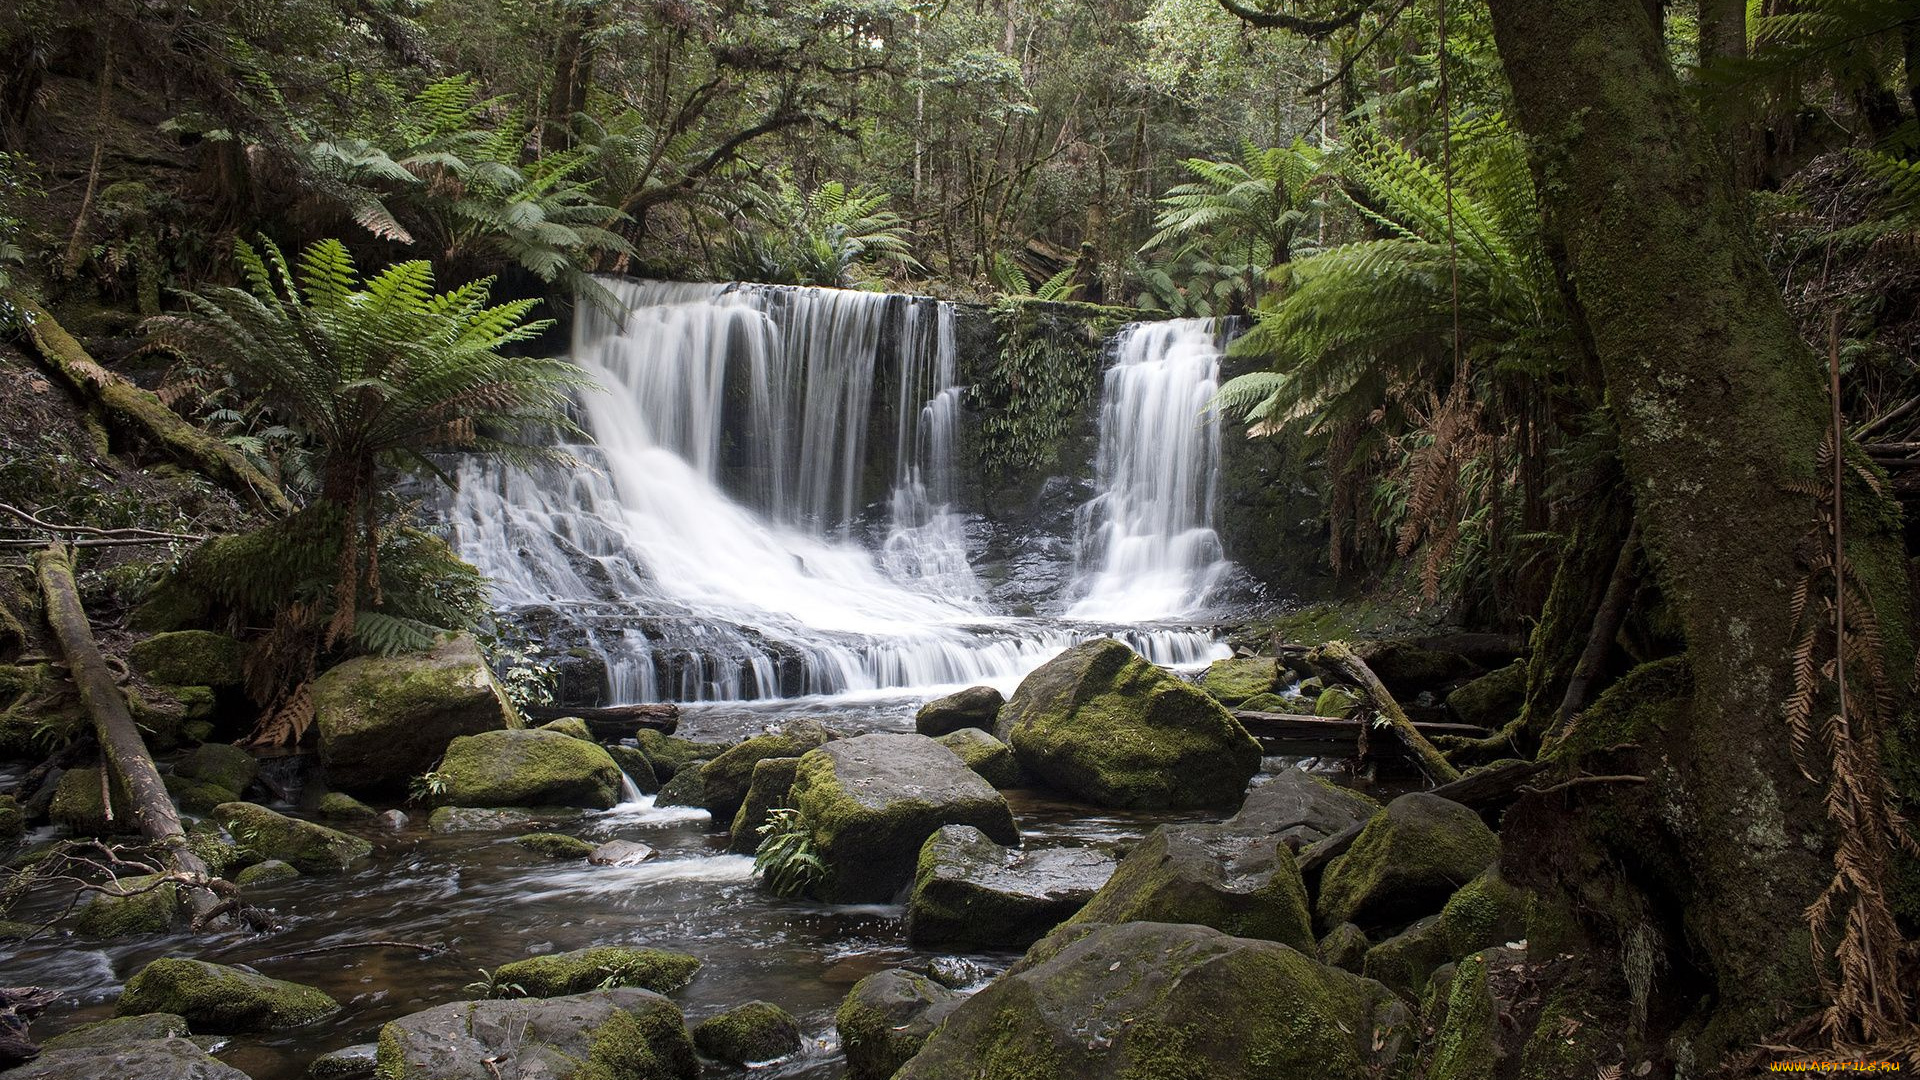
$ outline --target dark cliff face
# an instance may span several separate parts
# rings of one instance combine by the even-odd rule
[[[1247,439],[1245,425],[1222,419],[1221,471],[1215,524],[1228,557],[1262,583],[1306,600],[1331,593],[1335,583],[1327,563],[1328,534],[1323,513],[1324,472],[1317,463],[1305,467],[1291,459],[1277,439]],[[1228,356],[1222,361],[1221,382],[1259,368],[1259,362]]]

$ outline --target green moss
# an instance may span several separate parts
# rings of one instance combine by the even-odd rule
[[[82,1025],[42,1041],[41,1048],[46,1051],[80,1047],[110,1046],[123,1043],[172,1038],[185,1038],[191,1034],[190,1026],[182,1016],[165,1013],[148,1013],[134,1016],[112,1018]]]
[[[206,783],[238,793],[244,793],[257,777],[259,770],[258,762],[250,753],[235,746],[210,743],[195,748],[178,759],[173,766],[174,775]]]
[[[656,797],[656,804],[663,807],[676,806],[704,807],[705,803],[703,775],[705,761],[691,760],[680,765],[670,780],[666,781]]]
[[[848,1067],[848,1080],[888,1080],[922,1048],[936,1023],[957,1002],[957,995],[921,974],[896,969],[877,973],[860,980],[836,1011],[835,1022]]]
[[[177,885],[156,875],[124,878],[107,886],[111,891],[94,897],[80,912],[75,922],[75,930],[80,936],[91,939],[103,939],[163,933],[173,928],[181,919],[183,911]]]
[[[1460,962],[1448,989],[1446,1019],[1438,1034],[1428,1080],[1481,1080],[1493,1076],[1497,1050],[1496,1008],[1488,983],[1488,965],[1485,956],[1476,955]],[[1555,1074],[1558,1079],[1583,1074],[1568,1073]]]
[[[1446,703],[1454,718],[1461,722],[1493,730],[1499,729],[1518,718],[1526,698],[1528,672],[1526,661],[1518,661],[1466,683],[1447,695]]]
[[[1183,838],[1183,832],[1199,833],[1208,827],[1159,827],[1120,863],[1112,877],[1070,921],[1070,925],[1143,922],[1179,923],[1206,926],[1234,936],[1281,942],[1312,956],[1317,950],[1307,894],[1295,860],[1278,847],[1265,880],[1227,882],[1224,861],[1198,838]]]
[[[185,686],[238,687],[244,683],[245,646],[231,637],[203,630],[181,630],[156,634],[136,643],[129,649],[128,658],[133,668],[152,682]]]
[[[234,869],[259,861],[260,857],[227,840],[222,834],[217,822],[199,821],[191,824],[186,832],[188,849],[205,863],[210,873],[216,876],[226,876]]]
[[[1320,717],[1343,719],[1350,718],[1360,705],[1361,699],[1353,690],[1345,687],[1328,687],[1319,694],[1314,704],[1313,715]]]
[[[167,576],[152,585],[128,615],[127,622],[128,628],[138,632],[155,633],[183,630],[207,621],[211,613],[211,604],[206,593],[173,576]]]
[[[966,728],[935,738],[938,742],[954,751],[970,769],[981,776],[997,789],[1009,789],[1023,787],[1027,778],[1011,748],[983,730],[976,728]]]
[[[300,871],[284,861],[272,859],[260,862],[241,871],[236,879],[236,884],[243,887],[264,885],[301,877]]]
[[[265,858],[278,858],[309,874],[340,872],[372,853],[372,845],[366,840],[319,825],[291,818],[255,804],[235,801],[217,806],[212,813],[245,847]]]
[[[14,796],[0,794],[0,843],[15,840],[24,835],[25,823],[23,811]]]
[[[1352,923],[1341,923],[1318,942],[1318,953],[1324,963],[1356,974],[1361,971],[1371,945],[1365,932]]]
[[[564,805],[603,809],[616,805],[620,789],[620,770],[610,755],[599,745],[546,730],[499,730],[453,739],[438,770],[447,784],[440,800],[450,805],[481,807]]]
[[[623,745],[611,745],[604,747],[621,770],[642,794],[657,794],[663,785],[645,754],[637,748]]]
[[[553,731],[574,738],[591,742],[595,741],[585,720],[575,717],[567,717],[554,720],[539,726],[538,730]]]
[[[1437,910],[1456,890],[1458,884],[1476,877],[1499,856],[1499,839],[1471,810],[1436,796],[1416,792],[1396,799],[1368,822],[1347,853],[1334,859],[1324,871],[1317,909],[1323,925],[1332,926],[1351,921],[1363,927],[1392,926]]]
[[[705,1055],[735,1065],[745,1065],[768,1062],[795,1052],[801,1047],[801,1029],[793,1016],[776,1005],[755,1000],[709,1018],[695,1027],[692,1034],[695,1046]]]
[[[762,759],[754,763],[752,777],[745,798],[730,822],[729,851],[738,854],[753,854],[762,840],[758,829],[768,821],[771,810],[790,806],[791,792],[799,761],[797,757]]]
[[[668,1007],[618,1013],[591,1033],[586,1061],[567,1080],[681,1080],[697,1075],[698,1067],[684,1022],[676,1008]]]
[[[116,1008],[119,1016],[161,1012],[183,1016],[196,1032],[222,1034],[286,1029],[312,1023],[338,1010],[338,1004],[324,992],[312,987],[274,979],[235,968],[188,959],[162,958],[147,965],[128,982]]]
[[[502,965],[493,973],[497,997],[519,996],[554,997],[619,986],[634,986],[665,994],[687,984],[702,965],[693,956],[653,949],[612,946],[604,946],[564,953],[535,957]]]
[[[1201,689],[1225,705],[1237,706],[1253,698],[1271,693],[1280,685],[1282,673],[1277,660],[1271,657],[1225,658],[1214,661],[1201,676],[1199,683]]]
[[[702,771],[704,804],[716,821],[731,821],[745,799],[753,778],[755,765],[759,761],[777,758],[797,758],[830,740],[834,734],[818,724],[808,721],[797,721],[780,732],[749,738],[709,761]]]
[[[1579,755],[1620,745],[1653,741],[1660,733],[1679,730],[1687,721],[1693,690],[1692,672],[1684,655],[1641,664],[1613,685],[1576,718],[1569,733],[1553,752],[1554,758],[1571,760]]]
[[[729,748],[727,744],[695,741],[667,735],[650,729],[640,729],[635,736],[636,744],[645,755],[662,782],[670,779],[683,767],[694,760],[713,758]]]
[[[578,838],[564,834],[545,832],[528,834],[514,838],[513,842],[527,849],[554,859],[567,860],[586,859],[595,849],[594,845]]]
[[[163,777],[164,784],[181,811],[193,814],[207,814],[220,804],[237,801],[241,798],[238,792],[217,785],[173,775]]]
[[[50,820],[77,835],[101,836],[132,831],[133,826],[126,797],[117,782],[112,784],[111,801],[113,813],[110,821],[106,812],[107,802],[102,793],[101,770],[96,767],[68,769],[61,776],[49,809]]]
[[[378,812],[366,804],[342,792],[330,792],[321,798],[316,808],[316,813],[323,818],[333,820],[366,822],[378,818]]]

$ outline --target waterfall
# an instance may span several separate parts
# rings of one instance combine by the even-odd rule
[[[1104,378],[1096,469],[1099,494],[1080,512],[1076,540],[1076,599],[1067,613],[1073,618],[1134,622],[1183,616],[1201,609],[1228,566],[1212,521],[1220,453],[1219,426],[1207,412],[1218,385],[1220,350],[1212,320],[1188,319],[1129,325],[1117,341],[1115,360]]]
[[[960,407],[953,306],[930,299],[838,290],[749,285],[695,285],[609,281],[631,313],[619,319],[582,305],[572,357],[604,390],[582,395],[578,420],[594,441],[568,448],[581,465],[520,471],[471,456],[457,463],[457,490],[443,510],[459,552],[493,580],[498,603],[564,648],[585,648],[605,660],[608,701],[731,700],[1011,683],[1062,649],[1099,632],[1114,633],[1157,662],[1190,665],[1218,653],[1210,634],[1185,628],[1090,627],[994,614],[969,563],[965,517],[956,507],[954,450]],[[891,405],[891,471],[876,473],[874,448]]]

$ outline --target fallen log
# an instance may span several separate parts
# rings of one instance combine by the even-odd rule
[[[533,720],[547,721],[568,718],[583,719],[597,740],[608,741],[632,736],[641,727],[672,735],[677,731],[680,709],[675,703],[648,703],[598,707],[527,706],[520,710]]]
[[[1340,747],[1358,747],[1372,721],[1318,717],[1308,715],[1240,710],[1233,715],[1250,733],[1271,749],[1282,750],[1290,744],[1301,753],[1336,753]],[[1480,738],[1488,734],[1484,729],[1470,725],[1415,721],[1414,727],[1429,739],[1445,737]],[[1405,746],[1395,739],[1383,746],[1376,742],[1373,748],[1376,754],[1383,750],[1395,756],[1408,756]]]
[[[1407,749],[1412,760],[1434,783],[1446,783],[1459,779],[1460,774],[1420,731],[1366,663],[1343,642],[1333,641],[1322,644],[1309,654],[1309,659],[1316,664],[1337,672],[1341,677],[1363,689],[1376,710]]]
[[[1431,789],[1429,793],[1482,812],[1499,807],[1515,799],[1528,781],[1549,767],[1549,762],[1515,760],[1492,764],[1472,771],[1451,782]],[[1300,850],[1296,857],[1303,877],[1317,873],[1334,858],[1345,853],[1364,829],[1366,822],[1361,822]]]

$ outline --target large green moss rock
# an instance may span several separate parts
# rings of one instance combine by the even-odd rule
[[[1489,985],[1488,974],[1492,956],[1481,954],[1462,960],[1449,981],[1445,993],[1444,1020],[1439,1026],[1427,1075],[1430,1080],[1480,1080],[1493,1076],[1502,1057],[1498,1010]]]
[[[85,1047],[115,1046],[133,1042],[188,1037],[192,1031],[184,1017],[166,1013],[147,1013],[131,1016],[117,1017],[82,1025],[43,1041],[42,1048],[47,1051]]]
[[[1200,688],[1223,704],[1231,707],[1241,705],[1250,699],[1274,692],[1281,684],[1284,673],[1275,657],[1249,657],[1215,660],[1202,675],[1199,682]]]
[[[239,792],[213,784],[169,774],[163,777],[163,783],[181,811],[192,814],[207,814],[220,804],[238,801],[242,798]]]
[[[1236,830],[1224,825],[1158,827],[1122,861],[1112,877],[1073,918],[1076,923],[1169,922],[1208,926],[1239,937],[1257,938],[1285,943],[1310,956],[1317,954],[1306,892],[1291,851],[1265,835]]]
[[[695,1047],[706,1056],[737,1066],[757,1065],[790,1055],[801,1048],[801,1030],[796,1018],[778,1006],[764,1001],[753,1001],[703,1020],[692,1032]]]
[[[579,838],[560,833],[542,832],[515,837],[513,843],[547,857],[562,860],[584,860],[595,852],[595,845]]]
[[[259,764],[253,755],[238,747],[225,744],[207,743],[187,752],[174,762],[172,771],[177,776],[223,788],[238,793],[244,793],[259,775]]]
[[[791,806],[791,790],[800,759],[796,757],[763,758],[754,763],[752,777],[745,798],[731,821],[728,851],[737,854],[751,854],[756,851],[762,838],[757,830],[769,820],[771,810]]]
[[[98,1080],[108,1076],[120,1080],[248,1080],[247,1074],[214,1058],[193,1041],[183,1038],[162,1038],[47,1050],[38,1058],[6,1074],[10,1080]]]
[[[25,831],[25,819],[24,814],[16,798],[12,795],[0,794],[0,843],[10,842],[21,838]]]
[[[1320,1080],[1368,1080],[1403,1068],[1411,1049],[1412,1017],[1390,991],[1376,983],[1318,963],[1279,943],[1228,936],[1202,926],[1138,922],[1116,925],[1076,924],[1064,928],[1037,945],[1005,975],[955,1009],[918,1054],[896,1074],[896,1080],[1028,1080],[1042,1076],[1087,1080],[1205,1077],[1209,1080],[1268,1080],[1310,1076]]]
[[[455,738],[521,726],[519,717],[486,663],[475,640],[468,634],[445,636],[426,654],[387,657],[370,655],[351,659],[325,672],[313,683],[315,726],[320,756],[332,785],[350,790],[404,787],[411,778],[431,768]]]
[[[835,903],[887,902],[912,880],[922,845],[939,827],[952,824],[972,825],[997,842],[1015,846],[1020,838],[1010,809],[1001,794],[945,747],[923,735],[871,734],[827,743],[800,758],[792,790],[793,802],[807,823],[816,849],[828,868],[828,878],[815,887],[820,898]]]
[[[48,810],[49,820],[76,835],[103,836],[134,832],[134,824],[128,800],[117,781],[110,784],[111,792],[103,797],[101,770],[97,767],[70,768],[61,774]],[[106,811],[110,801],[113,811],[110,819]]]
[[[372,853],[372,846],[368,841],[324,826],[288,817],[258,804],[235,802],[215,807],[212,814],[242,845],[262,858],[281,859],[306,874],[341,872]]]
[[[1350,921],[1368,930],[1392,927],[1437,911],[1458,888],[1477,877],[1499,856],[1499,838],[1468,808],[1435,795],[1419,792],[1401,796],[1370,820],[1347,853],[1332,860],[1323,874],[1317,907],[1322,926],[1331,927]]]
[[[1355,973],[1362,973],[1367,953],[1371,946],[1365,932],[1352,923],[1343,923],[1326,934],[1319,942],[1319,954],[1323,962],[1335,967]]]
[[[716,823],[731,822],[747,796],[756,763],[769,758],[797,758],[833,739],[835,734],[816,722],[803,720],[789,724],[781,731],[746,739],[708,762],[702,770],[704,804]]]
[[[1395,696],[1405,700],[1423,691],[1437,690],[1447,684],[1480,674],[1484,671],[1472,659],[1459,653],[1435,648],[1419,640],[1410,638],[1379,638],[1354,643],[1354,650]]]
[[[320,799],[315,811],[320,817],[331,820],[365,823],[371,822],[378,818],[378,812],[366,804],[343,792],[329,792]]]
[[[577,717],[564,717],[539,725],[538,730],[554,731],[571,737],[589,741],[595,741],[585,720]]]
[[[638,748],[646,755],[656,774],[663,782],[669,780],[684,766],[696,760],[711,759],[729,748],[728,744],[696,741],[669,735],[650,729],[642,728],[633,735]]]
[[[76,916],[75,929],[80,936],[91,939],[104,939],[164,933],[174,928],[183,921],[184,911],[177,884],[158,875],[141,875],[106,884],[107,892],[94,895]]]
[[[389,1022],[380,1029],[375,1072],[379,1080],[495,1080],[538,1077],[556,1080],[695,1080],[700,1068],[680,1009],[665,998],[644,989],[625,987],[555,998],[449,1003]]]
[[[656,797],[656,805],[662,807],[680,806],[704,808],[705,802],[703,777],[705,760],[689,760],[678,766],[672,777],[663,784]]]
[[[1024,852],[1002,846],[971,826],[949,825],[929,836],[921,851],[908,906],[909,940],[922,947],[951,946],[1023,950],[1079,911],[1113,874],[1116,863],[1111,855],[1088,848],[1050,848]]]
[[[967,728],[991,728],[1006,700],[997,688],[977,685],[925,703],[915,715],[915,732],[932,737],[939,737]]]
[[[1361,698],[1353,689],[1342,686],[1336,686],[1323,689],[1314,701],[1313,716],[1335,719],[1349,719],[1357,711],[1361,703]]]
[[[661,994],[675,990],[689,983],[702,964],[690,955],[647,948],[603,946],[569,952],[539,956],[502,965],[494,971],[495,997],[559,997],[607,987],[638,987]]]
[[[979,774],[997,789],[1011,789],[1025,786],[1025,776],[1016,757],[1010,748],[981,728],[967,727],[938,737],[936,741],[956,753],[969,768]]]
[[[618,803],[621,775],[617,764],[602,746],[549,731],[508,729],[491,731],[453,739],[438,770],[446,782],[440,801],[450,805],[474,807],[503,807],[551,805],[606,809]]]
[[[290,864],[278,859],[269,859],[255,864],[240,871],[234,882],[242,887],[261,886],[282,881],[296,879],[301,876],[301,872]]]
[[[655,795],[661,790],[662,782],[643,751],[637,748],[624,745],[609,745],[605,748],[621,770],[643,795]]]
[[[888,1080],[922,1048],[931,1034],[963,1000],[963,996],[920,974],[893,968],[861,979],[836,1012],[836,1026],[848,1064],[847,1080]]]
[[[1102,639],[1071,648],[1030,674],[1001,712],[994,734],[1010,745],[1028,774],[1075,797],[1101,806],[1138,809],[1236,808],[1260,764],[1261,747],[1221,705],[1199,689],[1162,670],[1117,641]]]
[[[228,636],[204,630],[182,630],[156,634],[132,645],[127,655],[131,666],[152,683],[186,686],[205,686],[221,689],[241,687],[245,682],[244,667],[246,646]]]
[[[122,1016],[158,1012],[183,1016],[195,1032],[223,1034],[278,1030],[310,1024],[338,1010],[339,1004],[324,992],[310,986],[274,979],[238,968],[187,959],[165,958],[151,962],[129,981],[118,1002],[117,1013]]]
[[[1432,973],[1441,966],[1485,949],[1497,947],[1525,936],[1525,894],[1502,880],[1496,866],[1491,866],[1452,895],[1438,915],[1418,921],[1403,932],[1367,949],[1361,972],[1408,996],[1424,987]]]
[[[1489,729],[1497,729],[1516,719],[1525,701],[1527,678],[1526,662],[1517,661],[1462,685],[1447,695],[1446,704],[1453,717],[1460,722]]]

